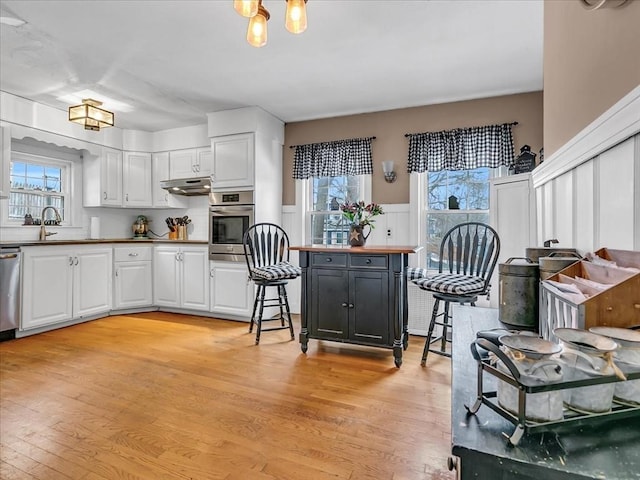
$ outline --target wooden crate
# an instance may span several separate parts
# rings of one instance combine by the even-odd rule
[[[592,290],[592,296],[583,301],[575,303],[557,295],[541,281],[540,292],[539,320],[540,333],[543,338],[554,340],[552,333],[554,328],[565,327],[587,329],[593,326],[631,327],[640,325],[640,273],[626,272],[619,269],[595,264],[583,259],[558,272],[548,279],[568,284],[567,277],[572,278],[580,277],[601,283],[614,284],[609,288],[603,291]],[[619,267],[631,267],[640,269],[640,252],[602,248],[595,253],[602,258],[616,262]]]

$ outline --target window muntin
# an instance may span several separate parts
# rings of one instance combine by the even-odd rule
[[[339,206],[343,203],[362,199],[362,176],[337,176],[335,177],[314,177],[309,179],[310,207],[309,211],[310,217],[310,239],[311,244],[335,245],[345,245],[348,240],[348,226],[343,218]]]
[[[445,233],[456,225],[466,222],[473,221],[489,223],[489,181],[494,173],[490,168],[484,167],[472,170],[446,171],[426,172],[426,246],[426,268],[438,270],[440,244]]]
[[[55,206],[65,222],[65,208],[69,203],[69,178],[70,162],[13,152],[10,167],[10,188],[8,206],[8,218],[10,222],[22,223],[28,213],[35,219],[40,219],[42,209],[47,206]],[[47,219],[54,218],[48,215]]]

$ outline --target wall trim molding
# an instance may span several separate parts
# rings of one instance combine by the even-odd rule
[[[545,160],[543,164],[534,169],[532,174],[533,186],[537,188],[605,151],[626,139],[640,132],[640,84],[630,92]]]

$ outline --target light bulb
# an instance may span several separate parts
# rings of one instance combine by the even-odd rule
[[[241,16],[250,18],[256,15],[258,11],[259,0],[234,0],[234,8]]]
[[[302,33],[306,30],[307,26],[306,4],[306,0],[287,0],[287,5],[285,23],[286,29],[290,32],[296,34]]]
[[[250,19],[247,34],[247,41],[250,45],[258,48],[264,46],[267,42],[267,22],[270,17],[269,12],[260,5],[257,14]]]

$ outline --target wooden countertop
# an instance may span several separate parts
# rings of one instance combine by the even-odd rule
[[[395,245],[369,246],[355,247],[339,245],[306,245],[302,246],[294,246],[290,247],[290,250],[331,253],[340,252],[360,254],[404,254],[415,253],[423,248],[420,246],[407,246]]]

